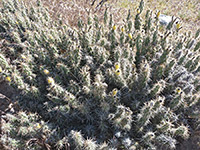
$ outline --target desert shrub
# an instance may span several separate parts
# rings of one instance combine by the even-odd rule
[[[20,105],[25,109],[38,113],[45,122],[52,122],[52,128],[60,128],[54,133],[58,137],[57,143],[61,145],[56,149],[62,149],[65,142],[69,142],[71,149],[87,149],[91,150],[102,149],[175,149],[177,144],[183,140],[189,138],[190,132],[198,128],[198,117],[199,111],[196,111],[199,105],[200,93],[200,66],[199,62],[200,56],[200,44],[199,37],[200,29],[193,36],[191,33],[179,34],[181,27],[176,24],[176,18],[163,30],[160,32],[158,20],[159,14],[154,15],[149,9],[146,13],[145,18],[141,18],[141,13],[143,13],[144,2],[142,0],[133,21],[129,10],[127,16],[119,26],[113,20],[113,15],[105,8],[103,22],[100,22],[98,16],[94,14],[89,15],[86,23],[79,18],[77,24],[77,29],[59,20],[52,20],[47,10],[39,1],[34,5],[28,7],[22,1],[12,0],[3,1],[3,6],[1,10],[0,30],[1,34],[2,44],[0,56],[1,76],[22,94],[18,99]]]

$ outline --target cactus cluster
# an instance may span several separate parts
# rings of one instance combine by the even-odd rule
[[[7,149],[24,149],[22,148],[26,147],[29,149],[33,149],[37,150],[42,149],[43,145],[42,144],[42,140],[45,140],[43,136],[45,135],[45,139],[46,138],[50,135],[51,131],[48,125],[43,121],[39,121],[39,116],[35,114],[31,113],[26,113],[22,111],[21,111],[16,114],[7,113],[3,118],[6,120],[2,121],[1,129],[2,131],[1,142],[5,147]]]
[[[43,134],[46,143],[51,145],[51,137],[56,144],[51,148],[60,149],[69,145],[72,149],[84,150],[141,149],[175,149],[177,144],[183,140],[188,139],[192,131],[199,128],[198,110],[200,97],[200,28],[194,36],[190,32],[180,33],[180,26],[175,26],[176,18],[161,31],[159,25],[158,15],[147,9],[145,19],[141,17],[144,7],[143,0],[140,3],[136,13],[128,12],[128,16],[121,23],[114,22],[112,14],[106,9],[104,13],[104,19],[102,23],[95,14],[88,17],[88,22],[83,22],[80,17],[77,23],[77,29],[59,20],[53,20],[48,11],[39,0],[34,5],[28,6],[22,1],[14,0],[3,0],[0,12],[0,35],[1,39],[0,62],[0,77],[21,92],[18,101],[22,108],[31,111],[40,115],[44,122],[51,122],[51,128]],[[21,142],[41,134],[40,129],[33,129],[38,120],[33,119],[31,115],[20,113],[18,117],[8,117],[8,123],[2,124],[5,130],[4,135],[10,144],[10,149],[22,149],[22,146],[30,146]],[[15,133],[19,135],[19,140],[13,137]]]

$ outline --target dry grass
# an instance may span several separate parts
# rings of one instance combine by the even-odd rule
[[[124,8],[116,8],[114,4],[116,3],[116,0],[111,0],[111,3],[104,3],[104,5],[97,7],[100,1],[96,1],[93,6],[92,4],[93,0],[43,0],[43,2],[48,8],[50,12],[55,19],[60,19],[56,16],[60,16],[61,20],[62,18],[63,23],[69,24],[72,26],[77,26],[78,19],[80,18],[85,22],[87,21],[90,14],[96,13],[96,14],[100,19],[101,22],[103,20],[103,16],[106,8],[108,8],[110,13],[113,14],[114,18],[113,19],[118,22],[120,21],[122,17],[121,16],[127,13],[126,9]]]
[[[173,16],[171,15],[173,15],[179,18],[183,23],[183,29],[185,29],[185,31],[191,30],[192,31],[196,31],[199,27],[200,29],[200,1],[198,0],[144,0],[145,4],[145,8],[146,10],[149,9],[155,12],[158,10],[159,10],[164,14]],[[138,1],[132,0],[121,0],[123,1],[118,1],[118,3],[116,5],[117,9],[119,7],[131,9],[133,11],[137,9],[138,5]]]
[[[108,2],[105,2],[103,6],[99,9],[96,9],[96,7],[100,1],[101,0],[96,0],[95,5],[91,6],[93,0],[43,0],[44,3],[48,8],[51,13],[55,18],[56,19],[58,19],[57,15],[60,15],[64,23],[68,23],[73,26],[77,26],[77,21],[79,17],[85,21],[87,21],[90,12],[91,13],[95,13],[102,19],[105,8],[108,7],[111,14],[113,14],[114,18],[115,21],[120,22],[126,16],[128,8],[129,9],[130,9],[132,14],[136,13],[136,9],[138,8],[140,0],[134,1],[136,0],[108,0]],[[144,0],[145,4],[145,10],[151,9],[155,14],[157,10],[159,10],[164,14],[178,17],[182,21],[182,25],[183,27],[182,31],[186,31],[190,30],[194,32],[200,27],[200,1],[198,0],[163,0]]]
[[[54,17],[55,19],[59,19],[57,16],[59,15],[63,22],[64,23],[68,24],[68,23],[73,26],[77,26],[77,21],[79,17],[85,21],[87,21],[90,12],[91,13],[95,13],[102,19],[103,14],[106,7],[108,7],[110,12],[114,15],[114,20],[118,22],[122,20],[126,15],[127,14],[127,10],[130,9],[132,14],[136,13],[136,9],[138,8],[140,0],[109,0],[103,4],[105,5],[99,9],[96,9],[96,7],[101,0],[96,0],[95,4],[91,7],[93,0],[42,0],[42,1]],[[145,10],[151,9],[154,13],[158,10],[159,10],[164,14],[179,17],[182,22],[183,30],[186,31],[190,30],[194,32],[195,31],[199,28],[200,28],[200,0],[144,0],[145,4]],[[30,2],[34,2],[37,0],[22,0],[26,2],[27,2],[27,6],[30,6]]]

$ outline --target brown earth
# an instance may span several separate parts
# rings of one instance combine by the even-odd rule
[[[179,150],[200,150],[200,131],[195,131],[188,140],[184,141],[183,140],[183,144],[182,142],[181,145],[176,149]]]

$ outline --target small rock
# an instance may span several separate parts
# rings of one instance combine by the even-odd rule
[[[161,25],[167,26],[172,20],[172,16],[169,16],[162,14],[159,16],[159,21]]]

